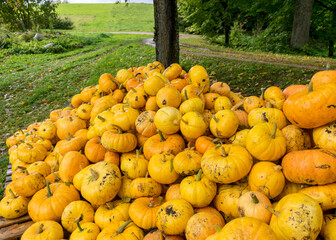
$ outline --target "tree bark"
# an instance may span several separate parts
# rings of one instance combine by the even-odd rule
[[[178,23],[177,16],[178,18],[177,9],[177,0],[154,0],[154,7],[155,27],[154,40],[156,44],[156,60],[159,61],[166,67],[173,63],[179,63],[179,44]]]
[[[292,48],[296,48],[297,49],[308,43],[309,39],[310,24],[313,7],[314,0],[296,0],[296,4],[293,22],[292,34],[291,35],[291,41],[290,43]]]

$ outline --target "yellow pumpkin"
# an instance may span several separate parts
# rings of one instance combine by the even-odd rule
[[[203,66],[197,65],[195,65],[189,70],[188,75],[192,84],[196,86],[200,89],[204,89],[203,92],[205,93],[209,91],[210,89],[210,81],[209,76],[206,70]]]
[[[278,87],[274,86],[270,86],[272,87],[267,88],[264,93],[264,97],[266,101],[271,103],[274,107],[281,110],[283,106],[285,99],[285,97],[282,90]]]
[[[155,75],[146,79],[144,83],[144,89],[147,94],[151,96],[155,96],[159,90],[165,86],[166,82],[160,77],[156,75]]]
[[[46,220],[48,221],[42,221],[36,222],[29,227],[23,234],[21,237],[21,240],[35,240],[48,239],[59,240],[63,239],[64,235],[64,234],[62,226],[58,223],[54,221],[50,221]]]
[[[182,101],[181,94],[176,88],[176,87],[168,85],[162,88],[157,92],[156,97],[156,102],[159,108],[166,107],[168,106],[178,108]]]
[[[167,106],[169,107],[163,107],[159,109],[156,113],[154,117],[154,122],[156,126],[162,133],[167,134],[173,134],[179,131],[180,127],[180,121],[182,117],[182,116],[181,112],[176,108]]]
[[[135,149],[137,145],[137,139],[135,135],[131,133],[123,133],[122,129],[119,126],[115,125],[113,126],[117,129],[115,130],[109,130],[104,132],[101,138],[101,142],[104,147],[108,150],[110,151],[123,153],[125,152],[129,152]]]
[[[174,170],[179,174],[183,176],[188,175],[193,175],[197,173],[201,167],[201,164],[202,154],[195,150],[191,149],[185,149],[184,151],[180,152],[174,157],[173,164]]]
[[[217,191],[217,187],[216,183],[210,180],[205,176],[202,174],[202,170],[199,170],[199,171],[197,175],[189,176],[183,179],[180,184],[180,191],[182,199],[184,199],[191,203],[193,207],[197,207],[199,208],[208,206],[212,201],[215,196]]]
[[[169,235],[175,235],[183,233],[186,227],[188,221],[194,213],[192,205],[185,200],[181,199],[174,199],[168,201],[161,205],[157,212],[157,220],[156,225],[158,229]]]
[[[286,140],[281,131],[277,128],[276,124],[268,123],[259,123],[253,127],[249,132],[246,139],[246,147],[248,151],[252,154],[252,156],[260,160],[276,161],[282,157],[286,152]]]
[[[302,129],[294,125],[288,125],[281,130],[286,140],[286,153],[288,153],[294,151],[302,150],[311,148],[311,139],[308,132],[304,129]]]
[[[331,240],[336,239],[336,214],[325,214],[321,232],[320,234],[323,238],[323,239],[327,240]]]
[[[1,199],[0,204],[0,215],[5,218],[10,219],[12,219],[20,217],[24,215],[28,212],[28,207],[29,199],[24,197],[18,196],[15,195],[11,189],[9,189],[8,192],[10,194],[5,194],[7,195]]]
[[[120,158],[120,169],[122,173],[126,176],[131,179],[134,179],[140,177],[145,177],[146,174],[148,170],[148,160],[146,160],[143,154],[141,154],[139,150],[136,150],[136,153],[123,153]]]
[[[194,98],[187,99],[186,101],[182,102],[179,108],[180,112],[183,114],[187,113],[188,112],[196,112],[203,113],[204,109],[205,106],[203,101],[199,98],[198,97],[194,97]]]
[[[317,202],[313,199],[305,194],[299,193],[294,193],[286,196],[280,200],[274,209],[268,208],[273,214],[271,219],[270,226],[276,235],[280,239],[316,239],[320,232],[322,227],[323,217],[323,213],[321,208]]]
[[[117,221],[106,226],[99,234],[96,239],[97,240],[119,240],[123,239],[132,240],[136,240],[143,239],[144,235],[143,230],[137,226],[130,220],[128,221]]]
[[[210,122],[210,129],[212,134],[217,137],[222,138],[228,138],[232,136],[236,131],[239,125],[239,120],[237,115],[234,111],[227,109],[226,110],[222,110],[217,112],[213,117]]]
[[[319,203],[323,211],[336,208],[336,200],[335,202],[336,196],[336,183],[332,183],[334,184],[329,184],[321,186],[311,186],[300,190],[299,193],[302,193],[308,195]]]
[[[244,130],[237,131],[233,136],[229,138],[229,140],[231,143],[231,144],[235,145],[239,145],[243,147],[246,147],[246,139],[248,134],[250,130],[248,129],[242,129]]]
[[[147,197],[151,197],[158,196],[162,193],[162,185],[151,178],[147,177],[144,178],[137,178],[133,180],[132,181],[129,186],[129,190],[130,192],[131,198]]]
[[[285,116],[283,112],[281,110],[274,108],[268,107],[268,104],[266,104],[266,107],[262,108],[256,108],[250,111],[248,115],[248,123],[250,127],[252,127],[259,123],[263,123],[265,122],[272,123],[276,123],[278,128],[281,130],[283,128],[287,125],[287,121]]]
[[[215,112],[217,112],[221,110],[230,109],[233,107],[233,106],[229,98],[225,96],[222,96],[218,97],[215,101],[214,106]]]
[[[336,122],[333,122],[326,125],[316,128],[313,129],[313,139],[316,146],[317,147],[319,148],[330,149],[336,150]]]
[[[69,240],[89,240],[96,239],[96,238],[100,232],[100,230],[97,224],[91,222],[87,222],[83,224],[81,224],[77,223],[77,227],[71,234]]]
[[[174,182],[178,179],[179,175],[174,169],[173,165],[174,155],[168,152],[164,152],[162,153],[158,153],[152,156],[148,164],[148,172],[150,175],[152,179],[161,184],[170,184]]]
[[[211,180],[217,183],[231,183],[239,180],[246,176],[249,172],[252,166],[253,162],[252,157],[248,151],[244,147],[227,144],[223,144],[223,145],[211,148],[204,153],[202,159],[201,165],[204,175]]]
[[[195,139],[203,135],[205,132],[208,126],[204,119],[202,114],[198,112],[188,112],[182,116],[180,123],[180,128],[182,135],[188,139]]]

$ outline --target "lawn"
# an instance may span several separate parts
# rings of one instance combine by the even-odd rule
[[[74,23],[74,31],[135,31],[154,32],[154,10],[152,4],[137,4],[131,3],[127,5],[123,4],[60,4],[57,11],[61,17],[69,17]]]

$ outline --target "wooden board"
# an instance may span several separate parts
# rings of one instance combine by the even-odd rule
[[[17,223],[0,229],[0,239],[3,240],[10,240],[17,239],[22,236],[22,235],[26,229],[30,227],[34,222],[33,221],[30,221],[22,223]]]

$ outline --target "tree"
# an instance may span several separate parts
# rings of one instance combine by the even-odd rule
[[[0,16],[1,22],[8,25],[10,30],[18,30],[25,31],[29,29],[36,28],[44,28],[48,27],[50,21],[48,20],[51,18],[55,19],[57,17],[56,10],[57,4],[53,4],[53,0],[0,0]]]
[[[300,48],[304,45],[308,43],[309,39],[310,25],[313,8],[313,6],[314,0],[296,0],[296,4],[293,22],[293,26],[292,30],[291,39],[290,43],[292,48]]]
[[[179,63],[179,35],[178,31],[177,10],[177,0],[154,0],[154,11],[155,25],[154,40],[156,44],[156,60],[159,61],[166,67],[173,63]]]

